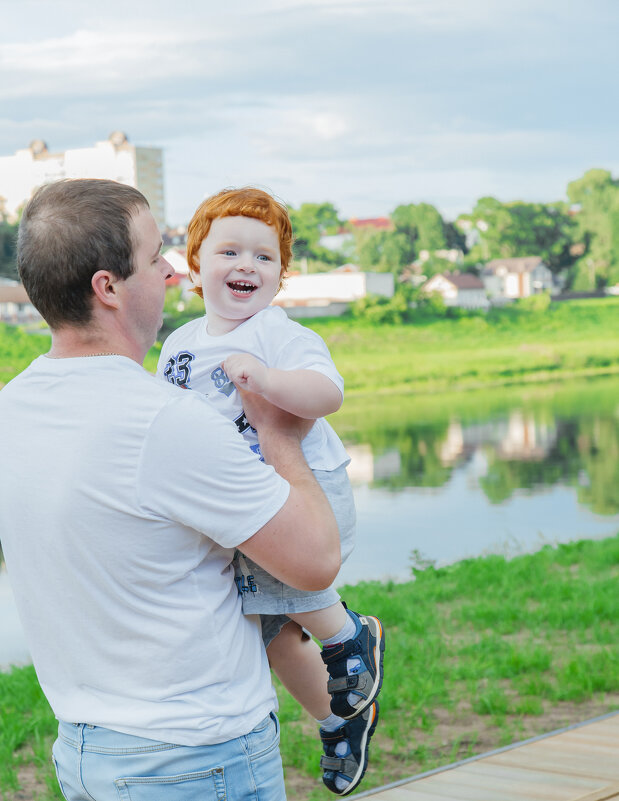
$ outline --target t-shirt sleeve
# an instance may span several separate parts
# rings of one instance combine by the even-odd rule
[[[148,512],[199,531],[223,547],[236,547],[252,536],[282,508],[289,495],[290,485],[270,466],[260,461],[247,445],[233,423],[225,419],[206,398],[196,393],[182,393],[180,397],[167,403],[152,422],[141,455],[137,489],[139,504]]]
[[[342,394],[344,394],[344,382],[335,365],[326,345],[320,336],[311,330],[307,329],[286,342],[276,355],[274,362],[271,366],[285,370],[307,369],[316,371],[323,374],[334,382]]]

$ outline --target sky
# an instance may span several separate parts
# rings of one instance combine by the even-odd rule
[[[386,216],[400,204],[425,202],[435,205],[448,220],[472,209],[478,197],[545,202],[566,199],[566,185],[594,166],[619,174],[619,108],[617,86],[619,71],[619,3],[615,0],[253,0],[108,0],[97,4],[74,0],[0,0],[0,155],[11,155],[37,138],[46,141],[51,152],[94,145],[115,130],[124,130],[132,144],[163,147],[167,219],[170,224],[185,224],[202,198],[226,186],[259,185],[296,208],[303,202],[332,202],[344,218]]]

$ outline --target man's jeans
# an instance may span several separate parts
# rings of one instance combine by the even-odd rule
[[[119,733],[103,728],[60,722],[58,738],[53,747],[53,759],[62,793],[68,801],[285,801],[282,764],[279,749],[279,722],[272,713],[247,735],[220,744],[204,746],[179,746]]]

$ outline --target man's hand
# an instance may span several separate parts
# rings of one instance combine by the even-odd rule
[[[290,437],[300,443],[309,432],[315,421],[301,418],[283,410],[267,401],[259,395],[252,392],[245,391],[237,386],[241,395],[244,412],[251,425],[257,430],[260,443],[263,453],[271,438],[275,435]]]
[[[268,368],[255,357],[249,354],[236,353],[228,356],[222,364],[222,366],[229,379],[236,385],[237,389],[242,389],[262,395],[267,391]]]

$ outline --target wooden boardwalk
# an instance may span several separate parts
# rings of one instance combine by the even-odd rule
[[[369,799],[373,801],[619,801],[619,711],[597,719],[527,741],[374,790],[350,796],[349,799]]]

